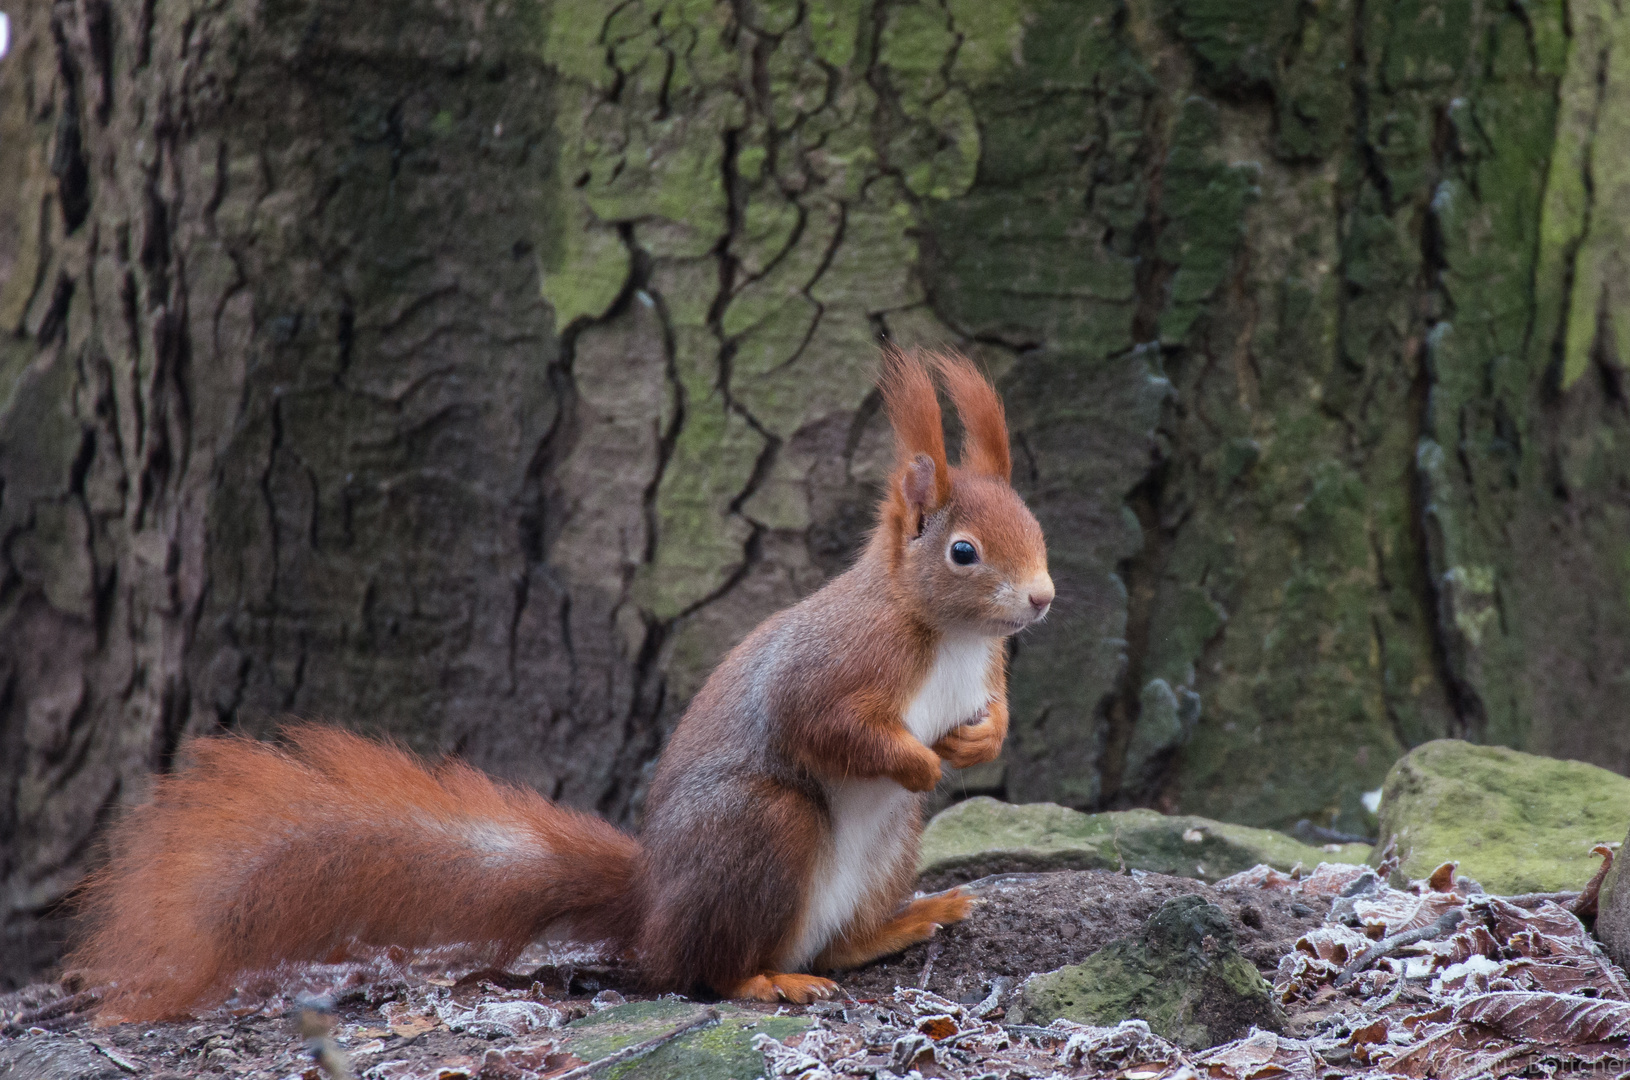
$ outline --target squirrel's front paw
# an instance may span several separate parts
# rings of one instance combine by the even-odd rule
[[[941,758],[933,751],[919,745],[921,754],[913,755],[895,775],[894,779],[909,791],[921,793],[933,790],[938,784],[941,778]]]
[[[948,764],[956,768],[963,768],[995,760],[1000,754],[1004,733],[988,716],[972,723],[966,724],[954,729],[933,746],[934,752]]]

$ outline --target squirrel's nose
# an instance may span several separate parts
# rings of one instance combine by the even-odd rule
[[[1047,611],[1055,597],[1055,590],[1050,576],[1044,571],[1030,578],[1022,587],[1032,609],[1032,619],[1040,619]]]

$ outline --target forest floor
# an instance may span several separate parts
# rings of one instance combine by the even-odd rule
[[[1572,908],[1590,913],[1577,896],[1495,898],[1453,875],[1453,865],[1405,890],[1389,888],[1363,867],[1324,866],[1298,879],[1261,867],[1214,885],[1156,874],[1091,871],[1001,875],[972,884],[980,901],[967,919],[899,955],[840,977],[841,997],[809,1007],[719,1003],[642,995],[627,973],[581,954],[532,952],[508,970],[464,973],[444,962],[393,963],[387,958],[280,973],[263,998],[244,992],[222,1009],[183,1023],[93,1026],[86,1012],[95,994],[42,983],[0,998],[0,1077],[240,1077],[257,1080],[353,1075],[369,1080],[580,1080],[584,1077],[893,1077],[1022,1078],[1111,1075],[1125,1080],[1313,1080],[1356,1075],[1424,1077],[1630,1075],[1630,981],[1605,958]],[[1236,949],[1272,987],[1265,1022],[1247,1024],[1212,1010],[1207,1047],[1157,1002],[1147,1015],[1157,1030],[1190,1032],[1188,1047],[1162,1037],[1141,1020],[1095,1025],[1036,1015],[1043,999],[1026,978],[1085,961],[1113,943],[1152,943],[1156,918],[1182,899],[1226,920],[1188,952],[1197,963]],[[314,992],[330,1013],[301,1012]]]

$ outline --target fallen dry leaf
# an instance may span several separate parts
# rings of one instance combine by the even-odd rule
[[[1209,1051],[1195,1060],[1195,1067],[1220,1080],[1270,1080],[1283,1076],[1289,1080],[1314,1080],[1329,1071],[1309,1043],[1268,1032],[1257,1031],[1248,1037]]]
[[[1588,952],[1592,948],[1588,933],[1575,915],[1555,903],[1546,901],[1529,910],[1492,896],[1481,896],[1468,901],[1468,915],[1479,916],[1499,940],[1507,943],[1514,935],[1525,933],[1541,934],[1561,942],[1573,942],[1564,950],[1581,949]]]
[[[1270,1032],[1258,1031],[1245,1039],[1236,1041],[1215,1049],[1199,1057],[1195,1064],[1216,1076],[1243,1077],[1272,1062],[1278,1050],[1277,1036]]]
[[[1486,1073],[1496,1077],[1508,1075],[1522,1068],[1502,1069],[1514,1058],[1532,1050],[1491,1032],[1457,1024],[1451,1024],[1427,1035],[1407,1050],[1391,1059],[1385,1066],[1389,1072],[1415,1077],[1431,1077],[1435,1080],[1460,1080]]]
[[[1215,887],[1223,889],[1251,888],[1289,892],[1327,899],[1338,896],[1364,875],[1374,873],[1371,868],[1358,864],[1334,863],[1321,863],[1311,872],[1299,878],[1260,863],[1250,868],[1219,880]]]
[[[486,1051],[478,1074],[482,1080],[535,1080],[540,1076],[580,1066],[586,1063],[581,1058],[569,1052],[560,1051],[553,1041],[532,1045],[515,1046]]]
[[[1359,864],[1333,863],[1320,863],[1314,870],[1299,882],[1300,890],[1304,895],[1326,898],[1338,897],[1356,881],[1365,875],[1373,872],[1369,867]]]
[[[1300,951],[1294,951],[1281,958],[1272,986],[1281,1004],[1287,1005],[1297,1001],[1311,999],[1322,989],[1330,989],[1330,985],[1342,970],[1342,964],[1319,958]]]
[[[1357,1045],[1369,1043],[1381,1043],[1386,1041],[1390,1030],[1390,1025],[1385,1017],[1380,1017],[1370,1024],[1355,1028],[1349,1037],[1348,1041],[1350,1045]]]
[[[1435,892],[1444,893],[1453,892],[1455,871],[1458,867],[1458,862],[1452,861],[1440,864],[1428,877],[1424,883],[1426,889]]]
[[[1340,924],[1327,924],[1311,931],[1297,940],[1295,947],[1300,952],[1343,965],[1369,948],[1374,943],[1365,935]]]
[[[1417,943],[1406,950],[1413,955],[1432,957],[1436,967],[1442,968],[1464,961],[1474,956],[1495,957],[1500,956],[1501,946],[1487,928],[1481,925],[1475,925],[1468,928],[1462,928],[1452,935],[1441,939]]]
[[[1545,961],[1525,958],[1508,961],[1503,965],[1502,976],[1511,979],[1519,989],[1564,994],[1590,996],[1622,1001],[1628,998],[1620,984],[1622,978],[1602,956]]]
[[[1553,993],[1516,991],[1483,994],[1456,1005],[1453,1014],[1456,1021],[1481,1025],[1508,1037],[1544,1046],[1561,1047],[1579,1044],[1630,1040],[1630,1003]]]
[[[1447,1022],[1452,1016],[1452,1005],[1444,1004],[1426,1012],[1405,1015],[1402,1022],[1408,1028],[1418,1033],[1423,1024],[1438,1024]]]
[[[381,1015],[385,1018],[389,1033],[402,1038],[413,1038],[442,1026],[441,1020],[432,1012],[421,1012],[399,1002],[388,1002],[380,1008]]]
[[[1259,863],[1248,869],[1223,878],[1216,882],[1215,888],[1230,889],[1253,888],[1275,891],[1289,891],[1300,887],[1297,879],[1266,864]]]
[[[1432,924],[1445,912],[1465,903],[1457,894],[1433,892],[1417,895],[1389,888],[1358,899],[1353,903],[1353,912],[1367,932],[1376,937],[1390,936]]]

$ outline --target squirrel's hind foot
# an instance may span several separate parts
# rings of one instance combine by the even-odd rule
[[[945,892],[912,900],[889,921],[855,938],[834,943],[814,961],[817,968],[847,969],[860,966],[931,938],[941,926],[963,920],[971,909],[974,899],[957,888]]]
[[[735,999],[744,999],[768,1002],[784,1001],[801,1005],[835,996],[838,992],[838,985],[830,979],[808,975],[766,972],[747,979],[730,990],[725,996]]]

